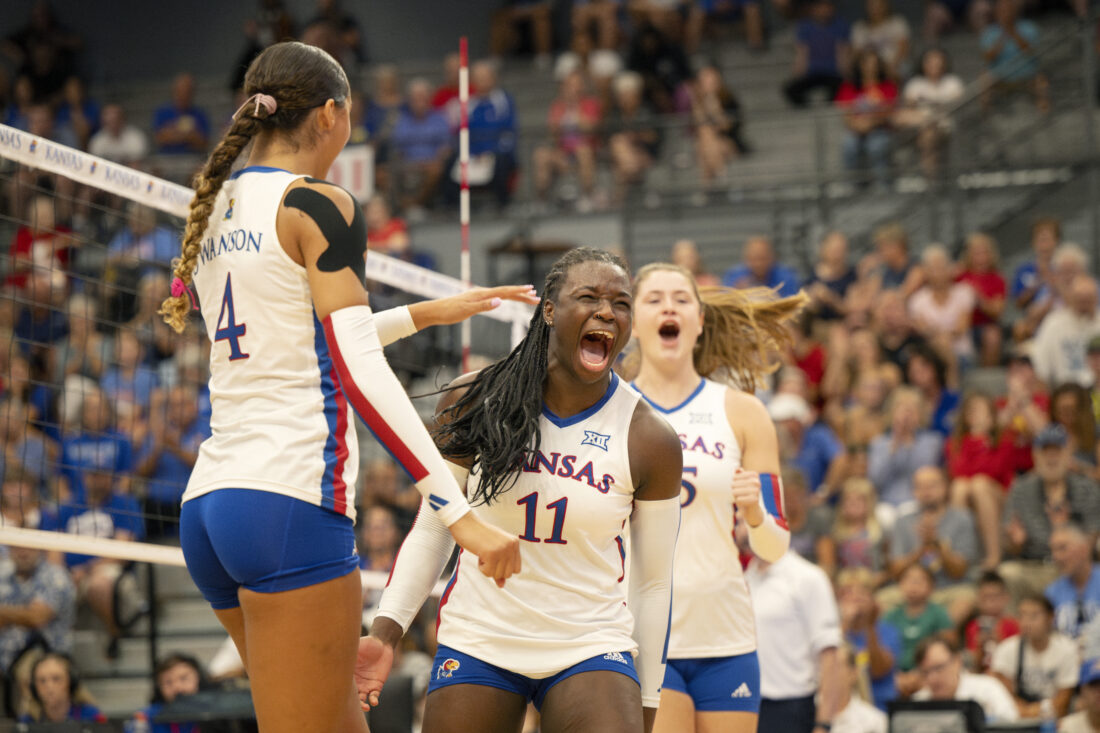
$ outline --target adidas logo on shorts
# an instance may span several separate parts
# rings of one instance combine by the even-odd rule
[[[731,698],[751,698],[753,695],[747,683],[743,682],[735,691],[731,693]]]
[[[604,655],[602,659],[619,663],[624,665],[628,664],[622,653],[618,652],[611,652]]]

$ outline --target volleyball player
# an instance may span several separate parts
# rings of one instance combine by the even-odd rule
[[[436,439],[479,514],[523,540],[524,568],[500,593],[472,568],[464,551],[440,603],[437,651],[428,692],[423,730],[427,733],[509,733],[519,730],[529,700],[541,710],[541,731],[562,731],[649,732],[659,697],[671,593],[672,560],[679,519],[680,446],[670,426],[612,371],[612,364],[629,338],[631,326],[630,282],[624,262],[607,252],[583,248],[570,251],[553,266],[545,282],[542,308],[536,312],[526,338],[509,356],[477,374],[467,376],[442,399]],[[436,517],[423,510],[402,548],[369,636],[361,643],[360,697],[374,705],[397,642],[407,629],[450,555],[452,542]],[[627,584],[624,532],[629,521],[630,578]]]
[[[321,180],[348,139],[350,102],[347,77],[333,58],[315,47],[289,41],[269,47],[249,67],[244,84],[249,97],[198,175],[172,291],[161,312],[179,332],[191,307],[187,287],[193,280],[211,346],[212,437],[203,443],[182,502],[181,542],[191,575],[238,647],[248,672],[261,732],[367,731],[352,678],[361,611],[360,578],[354,548],[354,488],[358,463],[352,407],[406,470],[442,524],[483,563],[481,569],[499,583],[519,569],[518,539],[490,526],[473,513],[382,354],[382,344],[410,330],[406,310],[389,319],[373,317],[364,288],[365,224],[358,205],[346,191]],[[251,144],[246,167],[230,175],[235,159]]]
[[[735,382],[744,389],[752,389],[769,369],[769,350],[788,342],[785,323],[799,312],[805,296],[777,299],[767,290],[699,289],[690,273],[675,265],[659,263],[642,267],[635,279],[634,331],[640,362],[634,384],[650,405],[667,419],[678,434],[683,452],[682,526],[675,559],[673,604],[668,659],[655,729],[661,733],[755,731],[760,701],[760,680],[753,612],[733,536],[735,512],[747,526],[754,553],[773,563],[787,550],[790,535],[784,518],[776,431],[764,406],[754,395],[712,380],[714,376]]]

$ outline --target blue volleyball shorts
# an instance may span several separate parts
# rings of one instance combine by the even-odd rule
[[[692,698],[695,709],[702,712],[726,712],[730,711],[758,713],[760,706],[760,671],[757,655],[754,651],[744,654],[726,657],[689,659],[668,659],[662,688],[686,694]]]

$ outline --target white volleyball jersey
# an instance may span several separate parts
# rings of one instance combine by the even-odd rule
[[[672,426],[678,435],[683,449],[682,515],[674,562],[673,597],[668,657],[679,659],[731,656],[751,652],[756,648],[755,621],[734,538],[734,509],[731,485],[732,474],[741,464],[741,449],[731,428],[725,408],[727,386],[705,379],[684,402],[670,409],[647,400]]]
[[[463,553],[440,601],[438,642],[514,673],[541,679],[596,655],[638,651],[632,638],[633,618],[627,606],[625,534],[632,507],[634,491],[628,452],[629,426],[640,395],[614,374],[607,392],[596,404],[571,418],[559,418],[544,408],[540,421],[541,445],[535,458],[525,466],[515,485],[488,505],[476,503],[473,509],[483,520],[521,538],[522,572],[509,578],[502,590],[477,569],[476,558]],[[475,496],[478,480],[473,472],[468,483],[468,496]]]
[[[355,519],[354,489],[358,467],[358,445],[350,409],[340,389],[322,327],[314,312],[306,271],[286,254],[275,232],[277,212],[288,185],[302,177],[280,169],[255,166],[234,173],[218,194],[196,263],[194,284],[212,348],[210,357],[211,437],[204,441],[183,498],[183,502],[222,487],[266,490],[306,501]]]

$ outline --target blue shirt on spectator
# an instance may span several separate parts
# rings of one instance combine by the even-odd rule
[[[127,437],[118,431],[107,430],[102,433],[93,433],[82,431],[76,435],[62,439],[61,472],[70,481],[74,495],[82,495],[84,483],[82,473],[87,470],[99,471],[117,475],[129,473],[133,469],[131,443]]]
[[[841,443],[830,428],[823,422],[819,421],[808,428],[804,436],[798,453],[793,462],[801,471],[811,492],[816,492],[823,482],[831,463],[843,450]]]
[[[209,122],[206,114],[202,109],[193,106],[185,110],[180,110],[174,104],[170,103],[160,107],[154,112],[153,125],[154,132],[185,117],[190,117],[193,121],[195,127],[205,138],[209,139]],[[195,152],[185,142],[159,145],[157,152],[171,154]]]
[[[1068,576],[1062,576],[1047,587],[1045,594],[1055,609],[1055,624],[1057,629],[1071,638],[1078,639],[1086,624],[1100,613],[1100,568],[1094,565],[1083,592],[1079,594],[1077,589]]]
[[[902,651],[902,640],[897,627],[880,620],[875,623],[875,630],[879,645],[887,650],[893,655],[895,662],[894,666],[884,676],[870,679],[870,684],[873,704],[885,712],[887,703],[897,698],[897,690],[895,682],[896,660],[900,658]],[[849,631],[845,634],[846,641],[850,644],[857,655],[866,653],[868,648],[868,641],[866,633]]]
[[[196,723],[158,723],[152,722],[157,714],[159,715],[164,705],[160,703],[154,703],[142,711],[145,715],[146,719],[151,722],[151,733],[202,733]]]
[[[90,123],[90,134],[94,134],[99,128],[99,124],[101,116],[99,104],[92,99],[86,99],[81,106],[81,110],[85,118]],[[72,107],[67,101],[59,105],[55,114],[55,124],[58,126],[70,126],[72,121]]]
[[[82,501],[72,500],[57,507],[56,512],[48,511],[43,513],[40,530],[57,531],[88,537],[115,538],[119,531],[129,532],[136,541],[144,538],[144,522],[138,502],[134,497],[112,492],[104,503],[95,507],[88,506]],[[66,552],[65,561],[70,568],[83,564],[95,558],[91,556]]]
[[[422,117],[418,117],[408,110],[403,110],[394,128],[392,140],[405,161],[415,163],[432,161],[438,157],[441,151],[449,145],[451,137],[449,124],[443,114],[435,110],[430,110]]]
[[[848,42],[850,31],[848,23],[840,18],[835,18],[827,24],[823,25],[811,20],[804,20],[797,25],[797,42],[808,48],[808,59],[807,74],[817,74],[840,75],[837,63],[837,51],[839,46]]]
[[[780,264],[776,264],[772,266],[763,280],[757,280],[746,264],[740,264],[731,268],[723,275],[722,284],[727,287],[746,287],[759,286],[771,288],[778,288],[778,296],[783,297],[797,295],[801,279],[793,269]]]
[[[1013,299],[1017,299],[1025,292],[1034,288],[1036,289],[1031,302],[1044,301],[1051,294],[1048,285],[1040,280],[1038,264],[1034,260],[1022,264],[1015,270],[1010,294]]]
[[[83,722],[94,722],[107,723],[107,718],[99,709],[92,705],[84,703],[74,703],[71,708],[67,720]],[[24,714],[19,719],[19,723],[35,723],[41,721],[36,721],[28,714]]]
[[[143,272],[162,271],[170,266],[173,258],[180,255],[180,238],[174,231],[165,226],[156,226],[153,231],[141,237],[136,237],[129,227],[124,228],[113,237],[108,246],[108,253],[113,256],[126,254],[140,261],[144,265]]]
[[[148,409],[150,403],[152,392],[158,384],[158,379],[155,371],[139,364],[132,377],[127,377],[119,367],[113,367],[105,371],[101,379],[101,388],[113,400],[126,399],[144,410]]]
[[[148,498],[165,503],[179,501],[186,487],[193,465],[183,460],[175,453],[169,450],[162,450],[159,455],[153,474],[148,479]],[[180,445],[183,450],[197,453],[200,445],[210,435],[209,424],[197,418],[194,423],[181,433]],[[138,452],[136,463],[140,464],[150,455],[154,447],[152,435],[148,435]]]
[[[989,66],[990,73],[996,79],[1002,81],[1025,81],[1033,78],[1037,75],[1039,68],[1038,60],[1035,53],[1039,40],[1039,27],[1029,20],[1018,20],[1015,25],[1015,31],[1030,47],[1032,51],[1024,52],[1015,39],[1011,36],[998,24],[990,24],[981,32],[980,45],[982,51],[987,52],[1002,43],[1001,50]]]
[[[940,399],[935,408],[931,417],[930,429],[941,434],[945,438],[952,433],[955,419],[955,413],[959,405],[960,395],[956,392],[944,389],[941,393]]]
[[[34,629],[13,623],[0,628],[0,670],[7,671],[18,656],[27,646],[33,635],[40,635],[52,651],[68,653],[72,650],[76,594],[74,586],[66,570],[43,559],[29,578],[22,578],[13,572],[8,576],[0,579],[0,604],[25,607],[36,601],[43,603],[53,610],[54,616],[42,628]]]
[[[20,342],[24,355],[29,356],[33,346],[51,344],[68,334],[67,318],[63,312],[52,308],[42,311],[35,312],[30,307],[24,307],[20,312],[15,324],[14,335]]]
[[[514,100],[510,94],[501,89],[494,89],[486,96],[479,96],[470,110],[468,123],[469,131],[469,146],[471,155],[479,155],[484,153],[513,154],[516,143],[517,117]]]
[[[918,431],[911,443],[895,445],[893,435],[888,432],[877,436],[871,440],[868,455],[868,477],[877,489],[879,501],[898,507],[913,500],[912,477],[916,470],[925,466],[939,466],[942,462],[944,438],[931,430]]]

